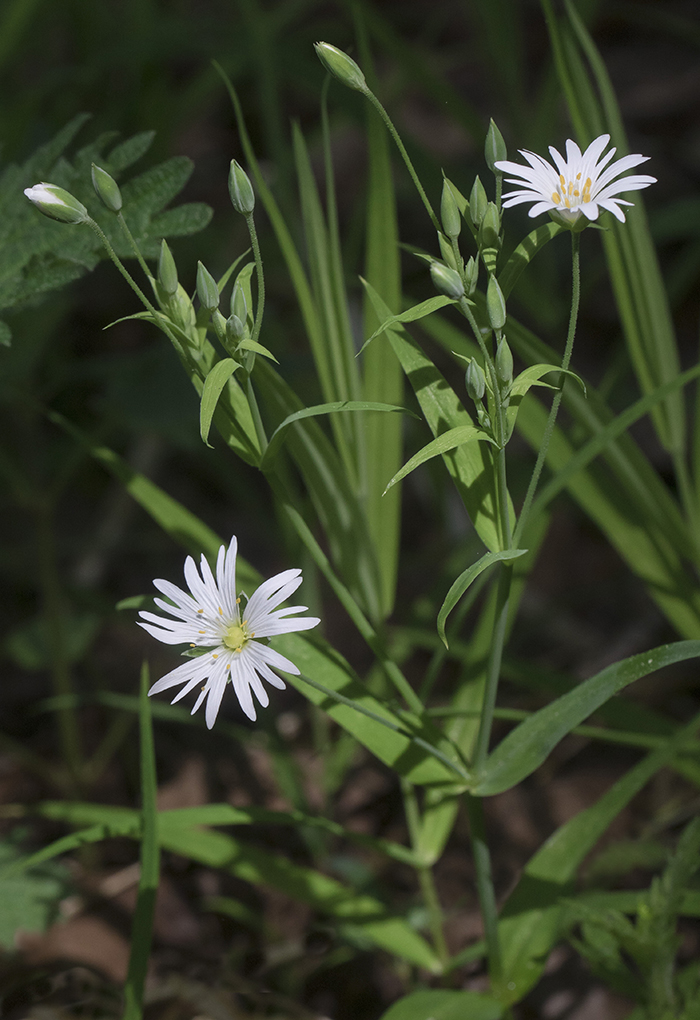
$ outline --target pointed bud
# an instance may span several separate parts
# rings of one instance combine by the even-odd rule
[[[442,232],[438,232],[438,239],[441,255],[444,262],[453,270],[458,270],[452,245],[448,238],[442,233]]]
[[[478,279],[479,269],[479,262],[472,257],[470,257],[465,267],[464,276],[465,288],[468,296],[472,296],[475,292]]]
[[[237,343],[245,337],[245,328],[244,324],[236,314],[232,314],[226,321],[226,335],[229,340]]]
[[[229,182],[228,180],[230,198],[235,210],[242,215],[246,216],[251,215],[254,209],[255,199],[253,188],[248,176],[236,160],[232,160],[230,165]]]
[[[464,294],[464,286],[460,275],[453,269],[447,267],[437,262],[432,262],[430,269],[431,277],[436,290],[440,293],[454,300],[459,300]]]
[[[93,186],[96,193],[107,209],[114,213],[120,213],[122,206],[122,198],[120,190],[115,180],[103,169],[92,163],[91,173]]]
[[[474,226],[478,229],[481,225],[487,210],[488,202],[487,194],[478,175],[475,179],[469,198],[469,203],[470,217]]]
[[[366,93],[368,89],[363,72],[354,60],[342,51],[326,42],[319,42],[314,44],[316,53],[321,62],[332,75],[349,88]]]
[[[507,160],[507,148],[502,135],[495,123],[493,119],[491,119],[485,142],[485,160],[490,170],[495,173],[499,173],[495,165],[497,161]]]
[[[460,212],[454,195],[448,179],[444,179],[443,184],[441,200],[441,220],[444,232],[448,237],[456,239],[460,234],[462,227],[462,222]]]
[[[513,376],[513,356],[505,337],[503,337],[499,343],[497,349],[495,361],[495,367],[497,376],[502,383],[511,383]]]
[[[61,222],[74,224],[87,222],[89,215],[86,207],[65,190],[53,184],[43,182],[30,188],[24,189],[25,196],[46,216]]]
[[[219,294],[216,282],[201,261],[198,261],[196,284],[197,295],[201,304],[207,311],[211,312],[218,308],[219,304]]]
[[[506,318],[506,307],[504,297],[495,275],[491,275],[488,282],[486,302],[488,316],[492,328],[496,330],[502,329],[505,324]]]
[[[468,395],[474,403],[478,403],[483,399],[486,388],[486,382],[484,373],[477,361],[472,359],[469,364],[465,376],[465,382]]]
[[[238,279],[237,279],[234,285],[231,295],[230,309],[232,314],[236,315],[242,323],[246,323],[248,315],[248,311],[247,302],[244,289]]]
[[[171,297],[176,294],[178,287],[178,278],[177,271],[174,259],[164,238],[162,240],[158,268],[158,281],[161,287],[166,294]]]
[[[489,202],[479,229],[478,241],[480,248],[499,248],[501,244],[500,235],[500,215],[494,202]]]

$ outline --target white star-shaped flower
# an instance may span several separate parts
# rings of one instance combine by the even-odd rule
[[[553,147],[548,147],[556,167],[537,154],[524,150],[519,150],[529,165],[525,166],[508,160],[497,161],[495,165],[498,170],[515,176],[505,178],[508,183],[519,185],[521,189],[505,193],[503,204],[505,208],[527,202],[535,203],[529,211],[530,218],[546,211],[569,227],[573,227],[582,214],[589,222],[597,219],[601,208],[610,211],[622,223],[626,219],[621,206],[634,204],[618,197],[621,192],[642,189],[655,182],[656,178],[646,175],[632,175],[616,180],[624,172],[644,162],[649,158],[640,154],[631,154],[609,164],[616,151],[614,146],[602,157],[603,151],[610,140],[610,134],[603,134],[594,140],[582,154],[577,144],[569,138],[566,143],[566,159]]]
[[[203,653],[190,658],[157,681],[150,689],[149,696],[183,683],[172,703],[177,702],[199,684],[203,684],[192,711],[192,715],[207,698],[205,716],[208,729],[214,725],[227,683],[231,682],[243,712],[254,722],[256,713],[251,691],[264,708],[269,704],[269,697],[262,683],[262,678],[280,690],[286,685],[270,666],[298,676],[300,671],[291,661],[270,647],[264,640],[280,634],[311,629],[321,621],[316,617],[290,618],[291,614],[307,611],[305,605],[276,609],[292,595],[302,582],[301,569],[292,569],[281,572],[263,583],[254,591],[241,615],[241,598],[237,597],[235,577],[237,541],[234,535],[228,548],[222,545],[218,553],[215,578],[205,556],[201,557],[201,577],[192,557],[186,557],[184,573],[191,595],[167,580],[157,579],[152,582],[173,604],[156,597],[155,604],[176,619],[164,618],[154,613],[141,611],[139,625],[155,638],[167,644],[189,643],[191,649],[207,649]]]

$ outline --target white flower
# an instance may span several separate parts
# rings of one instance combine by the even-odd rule
[[[226,686],[230,680],[243,712],[253,721],[257,718],[251,690],[264,708],[270,701],[260,678],[283,690],[286,684],[271,670],[270,666],[298,676],[300,671],[291,661],[262,641],[275,635],[314,628],[321,620],[310,617],[290,619],[291,614],[305,611],[307,607],[297,606],[275,609],[294,593],[302,582],[301,569],[286,570],[261,584],[249,599],[241,617],[241,598],[237,597],[235,576],[237,541],[234,535],[228,548],[222,545],[218,553],[215,578],[205,556],[201,557],[201,577],[191,556],[186,558],[184,572],[191,595],[164,579],[154,579],[154,586],[175,604],[155,598],[156,605],[176,619],[169,619],[143,610],[139,615],[148,622],[139,624],[155,638],[169,644],[188,643],[191,648],[207,649],[203,654],[192,657],[157,681],[150,689],[149,696],[184,683],[172,703],[177,702],[199,684],[203,684],[191,714],[207,699],[205,716],[208,729],[214,725]]]
[[[621,223],[626,220],[621,206],[634,204],[616,196],[625,191],[642,189],[655,182],[656,178],[645,175],[632,175],[616,181],[619,175],[650,158],[639,154],[627,155],[608,166],[617,149],[613,148],[600,158],[610,139],[610,134],[603,134],[594,140],[582,154],[577,144],[570,139],[566,143],[566,161],[554,147],[549,148],[556,168],[537,154],[524,150],[519,150],[530,166],[526,166],[507,160],[498,161],[494,164],[499,171],[517,176],[505,178],[507,182],[521,186],[521,190],[511,191],[504,195],[503,207],[508,207],[527,202],[535,203],[528,214],[532,218],[547,210],[568,226],[573,226],[582,213],[590,222],[598,218],[600,208],[611,211]]]
[[[44,182],[23,190],[25,195],[45,216],[67,223],[80,223],[85,222],[90,218],[85,206],[64,189],[49,183]]]

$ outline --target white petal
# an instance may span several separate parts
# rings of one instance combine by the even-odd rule
[[[201,681],[207,678],[209,671],[210,661],[208,656],[188,660],[165,675],[153,684],[148,693],[150,696],[161,692],[179,684],[188,682],[192,679]]]
[[[231,680],[233,688],[242,710],[247,717],[253,721],[256,721],[256,712],[250,691],[250,677],[254,672],[252,665],[244,661],[243,654],[232,664],[231,675]]]
[[[272,648],[261,644],[255,641],[251,641],[244,648],[241,658],[245,657],[249,661],[252,666],[259,662],[264,662],[275,668],[283,670],[293,675],[299,675],[300,671],[290,660]]]
[[[173,645],[177,644],[190,643],[190,629],[186,631],[178,629],[174,631],[168,630],[164,625],[169,621],[162,621],[162,626],[157,626],[139,621],[136,621],[138,625],[148,632],[151,636],[164,643]],[[188,625],[182,624],[178,624],[173,621],[173,626],[181,629]],[[148,614],[152,616],[155,614]]]

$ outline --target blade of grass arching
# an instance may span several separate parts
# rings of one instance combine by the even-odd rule
[[[666,294],[648,227],[641,198],[636,195],[634,207],[626,213],[626,223],[621,224],[615,218],[603,238],[612,284],[635,371],[644,393],[678,374],[680,361]],[[560,26],[553,14],[549,0],[542,0],[555,56],[555,60],[579,140],[585,146],[602,128],[610,134],[620,156],[629,151],[615,95],[603,62],[589,33],[569,0],[564,0],[570,24]],[[659,439],[675,456],[681,490],[685,487],[684,470],[681,466],[685,443],[685,414],[682,394],[674,393],[652,414]],[[602,111],[580,56],[582,49],[593,73],[602,102]]]
[[[496,4],[489,0],[477,0],[473,5],[477,23],[481,29],[481,39],[476,44],[476,51],[486,57],[488,70],[487,79],[506,102],[509,122],[518,135],[522,133],[528,104],[523,84],[525,78],[523,62],[524,26],[518,0],[503,0]]]
[[[306,146],[299,127],[295,124],[293,130],[294,151],[308,264],[314,302],[320,322],[320,343],[314,343],[316,333],[309,337],[324,400],[328,402],[360,399],[360,385],[343,284],[338,287],[337,274],[333,272],[331,244]],[[358,445],[356,439],[357,422],[336,418],[331,422],[337,445],[347,471],[357,490],[359,484]]]
[[[143,997],[151,945],[155,902],[159,882],[160,864],[160,854],[156,797],[157,783],[153,734],[148,696],[149,680],[148,665],[144,663],[141,673],[139,724],[140,731],[141,804],[141,839],[140,872],[137,900],[132,929],[130,960],[124,991],[124,1007],[123,1020],[141,1020],[143,1013]]]
[[[679,746],[697,731],[699,721],[697,717],[664,746],[648,755],[621,778],[593,805],[578,814],[558,829],[529,861],[517,886],[504,905],[499,923],[504,975],[503,983],[506,1001],[517,1002],[537,983],[543,971],[547,958],[557,939],[561,910],[560,901],[570,893],[572,882],[580,865],[617,816],[656,773],[673,759]]]
[[[369,104],[365,104],[369,166],[366,217],[365,278],[381,297],[391,314],[401,312],[401,279],[396,206],[387,133],[375,109]],[[392,612],[395,597],[401,522],[401,485],[382,496],[387,480],[395,474],[401,464],[403,423],[398,418],[391,421],[372,415],[366,419],[364,435],[367,485],[366,504],[369,531],[375,545],[381,578],[382,610],[386,617]],[[402,369],[386,338],[378,338],[364,353],[362,363],[363,392],[366,399],[402,404],[404,389]],[[374,76],[371,56],[362,19],[356,16],[355,23],[358,34],[362,66],[372,89]],[[366,293],[363,302],[363,337],[369,337],[381,324]]]

